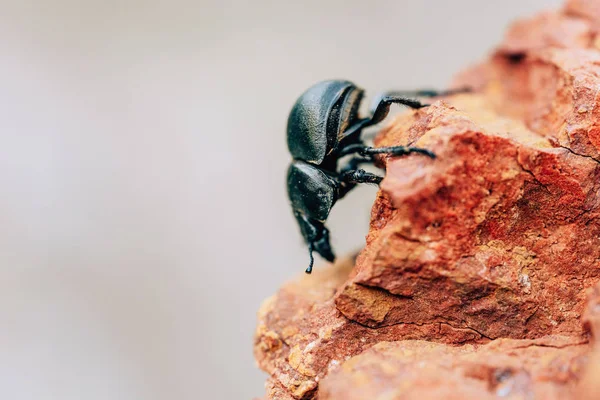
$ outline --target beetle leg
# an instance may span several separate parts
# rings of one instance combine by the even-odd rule
[[[360,120],[343,132],[343,136],[340,140],[340,142],[351,142],[361,133],[364,128],[374,125],[380,122],[388,115],[391,104],[399,104],[407,106],[414,109],[417,109],[429,106],[429,104],[424,104],[417,100],[403,97],[393,96],[383,96],[378,103],[370,118],[364,118]]]
[[[356,169],[354,170],[348,170],[341,173],[340,176],[341,181],[345,183],[355,184],[362,183],[370,183],[379,184],[383,179],[382,177],[372,173],[366,171],[361,169]]]
[[[412,90],[393,90],[385,92],[374,98],[373,102],[372,113],[375,109],[379,102],[386,96],[403,97],[413,98],[411,97],[420,97],[429,98],[450,96],[451,95],[465,93],[469,93],[473,91],[473,89],[469,87],[463,87],[459,88],[444,90],[424,89]]]
[[[394,146],[384,147],[377,148],[369,147],[365,147],[359,154],[364,155],[387,154],[395,156],[399,156],[406,155],[414,153],[422,154],[427,156],[431,158],[436,158],[435,154],[429,150],[422,148],[416,147]]]
[[[315,251],[322,257],[326,260],[330,262],[335,262],[335,256],[331,248],[329,237],[329,231],[324,225],[320,224],[320,229],[318,233],[318,236],[308,243],[308,246],[310,261],[309,265],[305,271],[308,275],[311,273],[313,268],[314,262],[313,252]]]
[[[358,170],[361,164],[373,164],[373,159],[369,157],[352,157],[347,163],[346,165],[341,168],[340,178],[345,174],[350,171],[354,171]],[[354,183],[340,179],[341,185],[338,194],[338,200],[342,198],[358,184]]]
[[[330,262],[335,262],[335,256],[331,248],[329,234],[329,230],[323,225],[320,232],[319,237],[313,241],[314,250],[318,252],[321,257]]]
[[[331,248],[328,229],[325,226],[323,222],[307,217],[301,213],[296,211],[294,214],[300,226],[302,234],[308,247],[310,260],[309,265],[305,272],[309,274],[311,273],[314,262],[313,252],[316,252],[327,261],[332,262],[336,259]]]
[[[370,157],[376,154],[387,154],[395,156],[400,156],[415,153],[426,155],[434,159],[436,154],[426,149],[415,147],[396,146],[375,148],[366,146],[361,144],[353,144],[348,146],[347,146],[340,151],[339,157],[354,153],[358,153],[361,156],[366,157]]]
[[[353,158],[342,171],[339,176],[339,178],[341,183],[338,195],[338,199],[342,198],[360,183],[380,184],[383,178],[377,175],[361,169],[357,169],[358,164],[362,163],[373,162],[370,160]]]
[[[364,128],[372,125],[371,118],[363,118],[350,127],[344,131],[342,136],[340,139],[340,143],[346,143],[351,142],[349,143],[355,142],[357,138],[361,133]]]
[[[425,104],[415,99],[405,97],[385,95],[380,100],[377,104],[373,112],[370,120],[368,126],[376,124],[380,122],[388,115],[390,108],[391,104],[398,104],[403,105],[409,107],[413,109],[418,109],[429,106],[429,104]]]
[[[309,265],[305,271],[305,273],[310,274],[312,273],[312,271],[314,263],[314,258],[313,253],[314,249],[312,243],[310,243],[308,244],[309,256],[310,260]]]
[[[418,90],[396,91],[389,91],[379,95],[374,98],[371,109],[372,116],[369,122],[363,125],[361,129],[381,122],[388,114],[390,106],[393,103],[404,105],[414,109],[418,109],[424,107],[429,106],[429,104],[424,104],[413,98],[416,97],[427,98],[442,97],[456,94],[473,92],[473,89],[468,87],[445,90],[434,90],[430,89]]]

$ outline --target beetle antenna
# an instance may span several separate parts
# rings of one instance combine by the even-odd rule
[[[305,273],[310,274],[311,274],[313,267],[314,262],[313,251],[313,247],[312,243],[308,245],[309,251],[310,262],[308,267],[305,271]]]

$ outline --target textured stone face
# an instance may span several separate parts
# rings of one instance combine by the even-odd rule
[[[496,111],[502,114],[521,120],[532,130],[551,139],[554,145],[566,147],[575,153],[600,159],[600,145],[599,112],[596,106],[600,76],[600,52],[595,49],[566,49],[552,48],[528,53],[524,59],[518,62],[511,62],[501,54],[497,55],[495,61],[488,70],[490,81],[488,87],[489,97]]]
[[[391,128],[379,135],[378,144],[385,145],[410,142],[433,149],[439,157],[435,160],[413,157],[388,160],[386,177],[381,187],[385,194],[376,201],[367,247],[357,261],[357,272],[336,297],[337,308],[348,318],[374,328],[401,323],[444,323],[455,328],[468,329],[484,338],[534,338],[549,334],[579,335],[582,331],[580,318],[585,302],[585,289],[597,282],[600,271],[600,236],[598,187],[600,166],[594,159],[576,155],[564,148],[553,148],[548,140],[530,131],[517,121],[504,118],[489,110],[484,98],[469,95],[452,99],[454,108],[439,102],[419,112],[400,117]],[[445,334],[440,334],[439,341],[447,342]]]
[[[567,337],[546,337],[535,341],[502,339],[480,347],[469,345],[456,347],[423,341],[382,342],[348,361],[330,373],[320,385],[319,400],[345,399],[350,400],[375,399],[452,399],[471,400],[506,398],[559,400],[565,398],[575,387],[576,378],[581,374],[587,348]]]
[[[295,399],[312,398],[315,394],[319,381],[325,377],[330,370],[355,355],[382,341],[393,341],[399,338],[414,339],[434,339],[440,330],[447,330],[438,323],[418,326],[413,324],[399,324],[379,329],[370,329],[346,318],[336,309],[333,299],[336,290],[348,277],[353,265],[352,260],[344,260],[330,268],[320,268],[311,275],[286,285],[273,297],[266,300],[259,311],[259,323],[256,334],[254,352],[259,366],[271,374],[277,384],[269,383],[268,392],[275,392],[283,386]],[[452,335],[457,343],[473,340],[475,336],[471,331],[455,330],[450,329],[448,336]],[[270,398],[282,398],[276,396]]]
[[[595,32],[597,33],[600,26],[600,2],[593,0],[567,0],[562,14],[578,17],[590,23]]]
[[[474,87],[476,92],[435,100],[432,106],[398,116],[376,139],[377,146],[413,145],[434,150],[437,159],[418,156],[379,159],[387,172],[374,205],[366,245],[356,260],[347,260],[286,285],[262,305],[255,340],[255,356],[260,367],[271,375],[266,392],[271,399],[388,399],[435,398],[485,399],[495,397],[561,399],[597,398],[600,393],[600,352],[595,339],[600,333],[600,207],[600,39],[600,0],[588,1],[571,0],[563,10],[515,22],[494,54],[485,62],[460,74],[454,83]]]
[[[600,82],[600,39],[598,35],[600,24],[600,1],[574,0],[569,1],[562,12],[546,12],[532,18],[518,21],[510,27],[495,54],[490,60],[459,75],[456,83],[460,85],[469,84],[479,87],[496,112],[523,122],[531,130],[550,139],[554,146],[564,146],[576,153],[600,159],[600,136],[598,103],[598,86]]]

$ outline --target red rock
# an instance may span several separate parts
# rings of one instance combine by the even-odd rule
[[[600,285],[596,285],[590,292],[590,298],[586,309],[583,316],[583,321],[585,329],[589,332],[592,338],[593,350],[589,355],[586,370],[578,386],[575,398],[583,400],[595,400],[600,398],[600,348],[599,344],[600,338]]]
[[[266,399],[289,400],[295,400],[293,396],[282,386],[278,382],[271,378],[272,379],[268,379],[265,385],[267,395]]]
[[[483,346],[467,345],[456,347],[422,341],[382,342],[334,369],[320,384],[319,400],[331,400],[335,399],[356,400],[368,399],[403,400],[439,399],[476,400],[501,398],[558,400],[569,398],[573,392],[585,361],[584,355],[588,346],[564,337],[548,337],[535,340],[500,339]]]
[[[538,50],[542,50],[549,47],[570,48],[587,48],[592,46],[595,37],[595,33],[590,22],[584,19],[578,17],[556,12],[545,12],[534,17],[520,20],[512,24],[508,30],[503,41],[498,48],[498,52],[510,55],[519,55]]]
[[[600,129],[598,125],[598,87],[600,83],[600,39],[598,35],[600,16],[600,1],[576,1],[569,1],[564,11],[543,13],[538,16],[518,22],[512,25],[493,57],[476,68],[459,75],[454,84],[462,86],[469,85],[482,89],[493,108],[498,113],[524,122],[529,129],[551,139],[555,145],[567,147],[576,153],[600,159]]]
[[[453,99],[454,108],[439,102],[416,113],[401,116],[378,139],[378,145],[414,144],[433,149],[439,157],[434,161],[419,156],[387,160],[387,175],[381,186],[387,197],[379,197],[374,206],[372,222],[366,248],[357,260],[357,272],[336,297],[337,308],[349,319],[374,328],[402,323],[440,323],[492,339],[503,337],[532,338],[550,334],[582,335],[580,318],[585,302],[585,288],[597,283],[600,271],[600,239],[598,180],[600,165],[592,159],[576,155],[566,149],[552,147],[550,142],[523,127],[519,122],[501,117],[488,109],[484,98],[471,95]],[[441,333],[438,341],[447,342],[448,337]]]
[[[578,17],[588,20],[591,22],[597,32],[600,22],[600,3],[596,0],[567,0],[565,5],[564,12],[567,15]]]
[[[276,295],[266,300],[259,311],[259,324],[256,332],[254,352],[258,365],[277,381],[277,385],[269,384],[268,392],[275,392],[283,387],[296,399],[312,398],[316,391],[319,380],[326,376],[330,369],[379,342],[395,340],[399,338],[416,339],[432,339],[439,336],[441,330],[445,331],[450,342],[459,343],[482,338],[470,331],[446,329],[439,323],[418,325],[410,324],[399,324],[379,329],[371,329],[345,318],[335,307],[333,299],[336,290],[348,277],[353,264],[350,260],[343,260],[333,266],[316,270],[311,275],[283,286]]]
[[[381,158],[387,172],[372,210],[371,223],[366,245],[355,262],[347,260],[285,285],[261,307],[255,341],[255,356],[259,366],[271,375],[267,385],[268,399],[410,398],[492,398],[506,393],[511,398],[590,398],[600,392],[600,349],[595,342],[600,330],[600,288],[591,289],[600,282],[600,56],[600,1],[569,0],[563,10],[546,13],[514,24],[490,59],[461,73],[454,82],[456,86],[470,85],[476,92],[435,101],[432,106],[398,116],[376,139],[376,145],[415,145],[432,149],[438,157],[434,160],[417,155],[401,158]],[[594,349],[585,344],[591,336]]]
[[[600,83],[600,54],[597,50],[548,48],[549,49],[528,53],[522,61],[516,63],[501,55],[497,55],[492,64],[488,65],[488,84],[486,88],[487,96],[496,112],[524,122],[529,129],[552,140],[555,145],[568,147],[572,152],[600,159],[600,128],[598,124],[597,90]]]

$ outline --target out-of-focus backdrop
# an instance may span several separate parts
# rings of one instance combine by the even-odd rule
[[[103,0],[3,0],[0,15],[0,360],[0,399],[249,399],[263,394],[264,375],[255,368],[252,355],[252,337],[258,305],[285,281],[304,271],[308,258],[287,202],[284,182],[288,159],[285,136],[286,115],[298,94],[320,79],[341,77],[353,80],[372,94],[388,88],[444,87],[459,69],[485,56],[513,18],[561,3],[557,0],[356,1],[178,0],[169,1]],[[340,255],[363,245],[375,188],[358,189],[336,206],[329,221],[335,248]]]

